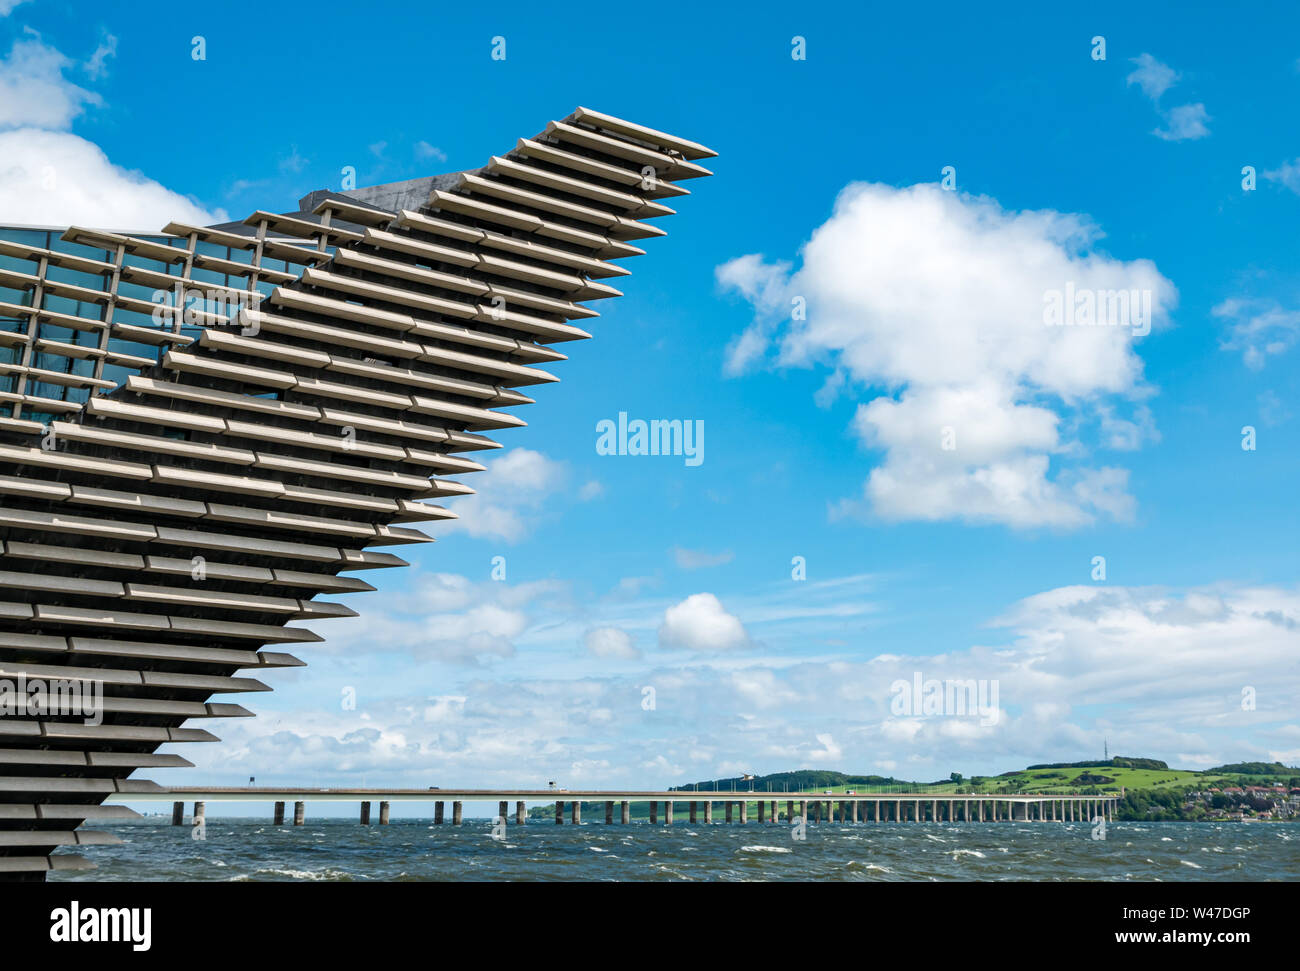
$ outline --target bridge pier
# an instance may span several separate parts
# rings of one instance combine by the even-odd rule
[[[799,801],[799,811],[801,822],[806,829],[808,822],[808,801]]]
[[[658,802],[652,799],[649,803],[649,822],[653,825],[658,823]]]
[[[742,826],[747,823],[747,809],[748,803],[744,800],[739,801],[739,822]]]
[[[524,825],[527,817],[526,802],[521,800],[516,802],[516,823],[519,825]]]
[[[627,826],[630,822],[630,803],[627,801],[621,801],[621,823]]]
[[[197,824],[205,820],[205,803],[197,800],[194,804],[193,813],[193,823]]]
[[[387,801],[380,801],[380,808],[379,825],[389,825],[390,819],[390,803]]]
[[[508,801],[503,800],[498,803],[498,816],[503,826],[508,822],[508,814],[509,806]],[[381,819],[381,823],[385,820]]]
[[[605,806],[605,821],[606,825],[612,825],[613,821],[614,801],[606,801]]]
[[[572,824],[576,825],[581,823],[581,800],[575,800],[570,803],[570,819]]]
[[[463,803],[460,801],[453,801],[452,825],[461,825],[463,816]]]
[[[440,825],[444,823],[444,801],[435,801],[434,808],[434,822],[436,825]]]
[[[704,804],[704,821],[705,825],[712,825],[713,821],[713,801],[706,801]]]
[[[558,826],[563,824],[563,817],[564,805],[563,801],[557,801],[555,805],[555,822]]]
[[[363,801],[360,805],[360,825],[370,825],[371,807],[371,803],[368,801]]]
[[[697,823],[697,808],[698,804],[696,800],[689,803],[689,822],[693,825]]]
[[[669,800],[664,802],[664,807],[665,825],[670,827],[673,823],[673,801]]]
[[[183,825],[184,817],[184,802],[173,802],[172,819],[172,825],[178,826]]]
[[[297,800],[294,804],[294,826],[300,826],[305,824],[305,803]]]
[[[758,812],[757,820],[760,825],[766,822],[766,801],[760,800],[757,804],[757,814]]]
[[[771,822],[775,824],[778,820],[777,805],[777,800],[770,800],[770,812]]]
[[[281,801],[274,802],[274,810],[273,825],[278,826],[282,826],[285,818],[285,802]]]
[[[733,822],[733,801],[727,801],[724,803],[725,807],[725,821],[729,824]]]
[[[786,805],[786,821],[792,823],[795,817],[794,806],[794,802],[791,800],[787,800]]]

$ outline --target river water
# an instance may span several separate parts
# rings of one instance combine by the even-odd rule
[[[190,828],[154,818],[105,828],[127,841],[119,846],[78,848],[98,869],[86,872],[50,874],[50,881],[438,881],[571,880],[594,881],[845,880],[856,881],[1220,881],[1300,879],[1300,823],[1110,823],[1104,840],[1093,839],[1090,824],[1030,823],[809,823],[802,841],[787,824],[629,825],[531,823],[507,827],[502,840],[487,820],[467,820],[459,827],[406,818],[381,827],[334,819],[277,827],[265,820],[207,818],[205,840],[192,839]]]

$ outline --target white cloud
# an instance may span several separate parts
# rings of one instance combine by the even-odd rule
[[[1300,310],[1287,310],[1275,300],[1233,299],[1223,301],[1212,309],[1212,314],[1230,324],[1228,332],[1221,344],[1222,349],[1241,352],[1245,365],[1253,370],[1262,370],[1269,357],[1283,354],[1300,340]]]
[[[26,2],[26,0],[0,0],[0,17],[6,16],[22,3]]]
[[[211,211],[138,172],[114,165],[97,145],[70,133],[24,129],[0,133],[0,212],[6,222],[35,225],[79,225],[155,233],[172,220],[204,225],[228,220],[228,216],[222,208]]]
[[[31,127],[66,130],[88,105],[102,104],[99,96],[72,83],[64,77],[63,70],[72,64],[62,53],[34,38],[15,41],[7,59],[0,61],[0,128]]]
[[[1211,120],[1203,103],[1190,103],[1163,110],[1159,104],[1161,97],[1181,79],[1181,74],[1147,53],[1129,60],[1137,66],[1126,78],[1127,85],[1137,85],[1164,119],[1165,127],[1154,129],[1151,133],[1165,141],[1192,140],[1207,137],[1210,133],[1206,122]]]
[[[964,774],[999,772],[1036,762],[1099,757],[1104,739],[1112,752],[1197,763],[1280,759],[1294,763],[1300,750],[1300,731],[1294,723],[1294,698],[1300,695],[1300,589],[1222,584],[1185,590],[1086,586],[1051,589],[1016,602],[993,624],[997,643],[911,656],[877,653],[865,639],[851,657],[838,660],[807,659],[776,665],[765,659],[684,656],[676,666],[605,677],[486,679],[478,670],[463,685],[448,686],[444,669],[398,669],[400,694],[386,697],[365,686],[398,664],[379,630],[343,650],[313,657],[311,676],[321,688],[305,695],[303,709],[228,723],[222,745],[189,747],[200,766],[156,781],[180,783],[195,772],[218,783],[274,770],[282,784],[359,783],[368,771],[391,785],[436,783],[520,785],[522,779],[589,779],[592,785],[641,787],[676,784],[740,771],[773,772],[808,766],[887,772],[921,780]],[[986,680],[999,684],[997,722],[981,725],[979,715],[894,715],[892,683],[918,673],[927,680]],[[462,579],[439,578],[430,603],[476,605],[491,592]],[[357,711],[339,711],[334,682],[359,686]],[[641,705],[644,685],[655,685],[657,710],[647,713]],[[1254,710],[1241,704],[1247,686],[1257,691]],[[290,678],[294,672],[269,672],[263,680]]]
[[[462,531],[476,538],[517,542],[531,531],[548,500],[561,489],[568,477],[565,464],[550,459],[540,452],[525,448],[515,448],[487,464],[487,470],[472,480],[478,495],[467,497],[454,505],[460,519],[445,522],[439,529],[443,533]]]
[[[513,585],[495,581],[474,582],[458,574],[434,573],[413,576],[409,592],[369,595],[360,607],[361,617],[337,619],[320,632],[329,637],[319,650],[352,654],[359,650],[403,653],[412,657],[461,664],[481,665],[516,654],[516,640],[529,629],[539,600],[553,607],[564,585],[548,580]]]
[[[585,502],[594,500],[605,496],[605,487],[599,480],[589,480],[579,489],[578,494],[579,500]]]
[[[1153,130],[1153,134],[1165,141],[1192,140],[1208,136],[1210,132],[1206,124],[1210,119],[1202,103],[1182,105],[1171,109],[1165,114],[1166,128]]]
[[[716,554],[705,551],[697,551],[674,546],[671,551],[677,566],[684,569],[695,569],[723,565],[730,562],[734,559],[734,552],[727,550]]]
[[[107,73],[107,61],[111,58],[116,56],[118,44],[118,38],[111,34],[105,34],[103,39],[84,66],[87,74],[93,79],[98,79]]]
[[[228,220],[225,210],[210,211],[142,174],[113,164],[98,146],[65,130],[88,108],[103,104],[99,96],[69,81],[63,74],[71,60],[34,37],[16,41],[7,58],[0,62],[0,211],[7,222],[38,225],[77,225],[155,232],[172,219],[203,224]],[[88,74],[98,77],[117,42],[110,35],[87,63]]]
[[[584,646],[587,652],[593,656],[603,658],[636,659],[641,656],[632,639],[625,631],[614,627],[600,627],[588,631],[584,636]]]
[[[1148,53],[1143,53],[1137,57],[1129,60],[1138,66],[1126,77],[1126,83],[1130,85],[1137,84],[1150,100],[1156,101],[1182,77],[1177,72]]]
[[[422,140],[416,143],[415,148],[416,157],[423,160],[429,159],[441,162],[446,161],[447,157],[445,152],[426,141]]]
[[[1296,194],[1300,194],[1300,157],[1295,160],[1283,163],[1278,169],[1264,172],[1263,176],[1266,180],[1279,183]]]
[[[690,596],[680,603],[668,608],[659,630],[660,647],[685,649],[704,652],[728,651],[749,645],[750,640],[740,620],[726,611],[716,596],[710,593],[699,593]]]
[[[1074,465],[1052,472],[1052,462],[1077,456],[1083,445],[1062,432],[1108,408],[1104,444],[1114,440],[1117,404],[1148,395],[1132,338],[1139,326],[1045,326],[1045,308],[1068,293],[1105,296],[1122,290],[1150,294],[1150,326],[1163,323],[1177,295],[1149,260],[1118,261],[1095,247],[1100,232],[1082,216],[1046,211],[1006,212],[994,200],[959,195],[928,184],[901,189],[875,184],[852,184],[841,193],[831,219],[812,233],[797,273],[749,255],[719,267],[718,280],[746,294],[757,310],[756,322],[733,344],[726,368],[734,374],[766,360],[776,367],[830,366],[834,373],[833,394],[849,393],[856,385],[876,394],[858,406],[852,427],[863,444],[885,453],[866,481],[862,498],[837,505],[833,513],[927,520],[958,519],[1023,526],[1075,527],[1103,517],[1129,518],[1133,509],[1122,469]],[[806,302],[806,319],[790,319],[794,300]]]

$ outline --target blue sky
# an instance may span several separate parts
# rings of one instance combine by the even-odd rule
[[[300,651],[311,667],[267,676],[277,691],[245,701],[260,717],[217,729],[227,742],[184,750],[204,779],[300,782],[670,784],[726,773],[815,766],[924,779],[1100,755],[1101,747],[1192,767],[1248,758],[1300,761],[1297,654],[1296,367],[1300,306],[1295,227],[1300,216],[1300,45],[1294,8],[1265,4],[1234,17],[1197,4],[1141,12],[1119,3],[1053,10],[1025,4],[998,22],[957,5],[812,10],[773,4],[649,12],[643,7],[449,6],[313,4],[310,14],[232,4],[194,13],[144,1],[125,7],[0,2],[0,221],[109,224],[149,231],[194,210],[215,220],[284,209],[354,165],[361,185],[476,167],[581,104],[701,141],[720,153],[633,271],[548,386],[457,509],[462,521],[410,555],[412,570],[368,574],[381,591],[349,599],[365,619],[317,626],[329,642]],[[1047,330],[1033,315],[1046,288],[1077,279],[1101,287],[1149,286],[1156,294],[1152,332]],[[913,674],[998,680],[1003,716],[991,727],[960,717],[903,718],[890,710],[890,683]],[[619,415],[704,422],[705,461],[596,454],[596,423]],[[49,156],[70,176],[44,197],[24,188]],[[957,427],[952,455],[927,452],[948,424]],[[791,298],[806,298],[808,321],[790,321]],[[506,581],[491,579],[492,557],[505,556]],[[806,37],[807,60],[791,59],[794,36]],[[506,38],[506,60],[490,58],[493,36]],[[807,580],[792,580],[792,557],[806,559]],[[338,703],[347,686],[358,690],[355,711]],[[1256,449],[1242,450],[1242,427],[1256,429]],[[192,60],[193,37],[204,37],[207,60]],[[940,188],[943,167],[955,167],[955,190]]]

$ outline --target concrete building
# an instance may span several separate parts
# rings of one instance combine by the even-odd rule
[[[25,879],[89,864],[56,848],[116,841],[78,826],[134,814],[101,804],[108,795],[157,790],[134,770],[192,764],[179,755],[155,752],[163,743],[215,741],[210,720],[253,714],[224,696],[268,690],[264,672],[304,664],[292,653],[322,639],[302,624],[355,614],[327,596],[376,589],[358,573],[406,564],[390,547],[433,541],[415,525],[455,517],[440,501],[474,492],[456,477],[485,468],[474,456],[498,446],[489,433],[526,424],[516,413],[566,356],[556,346],[588,338],[589,303],[621,295],[609,282],[630,272],[615,261],[640,255],[687,180],[711,174],[696,161],[716,154],[694,142],[581,108],[479,169],[346,192],[314,191],[291,214],[257,211],[242,222],[207,228],[171,222],[160,234],[85,228],[0,227],[0,700],[38,685],[56,688],[57,703],[0,712],[0,875]]]

